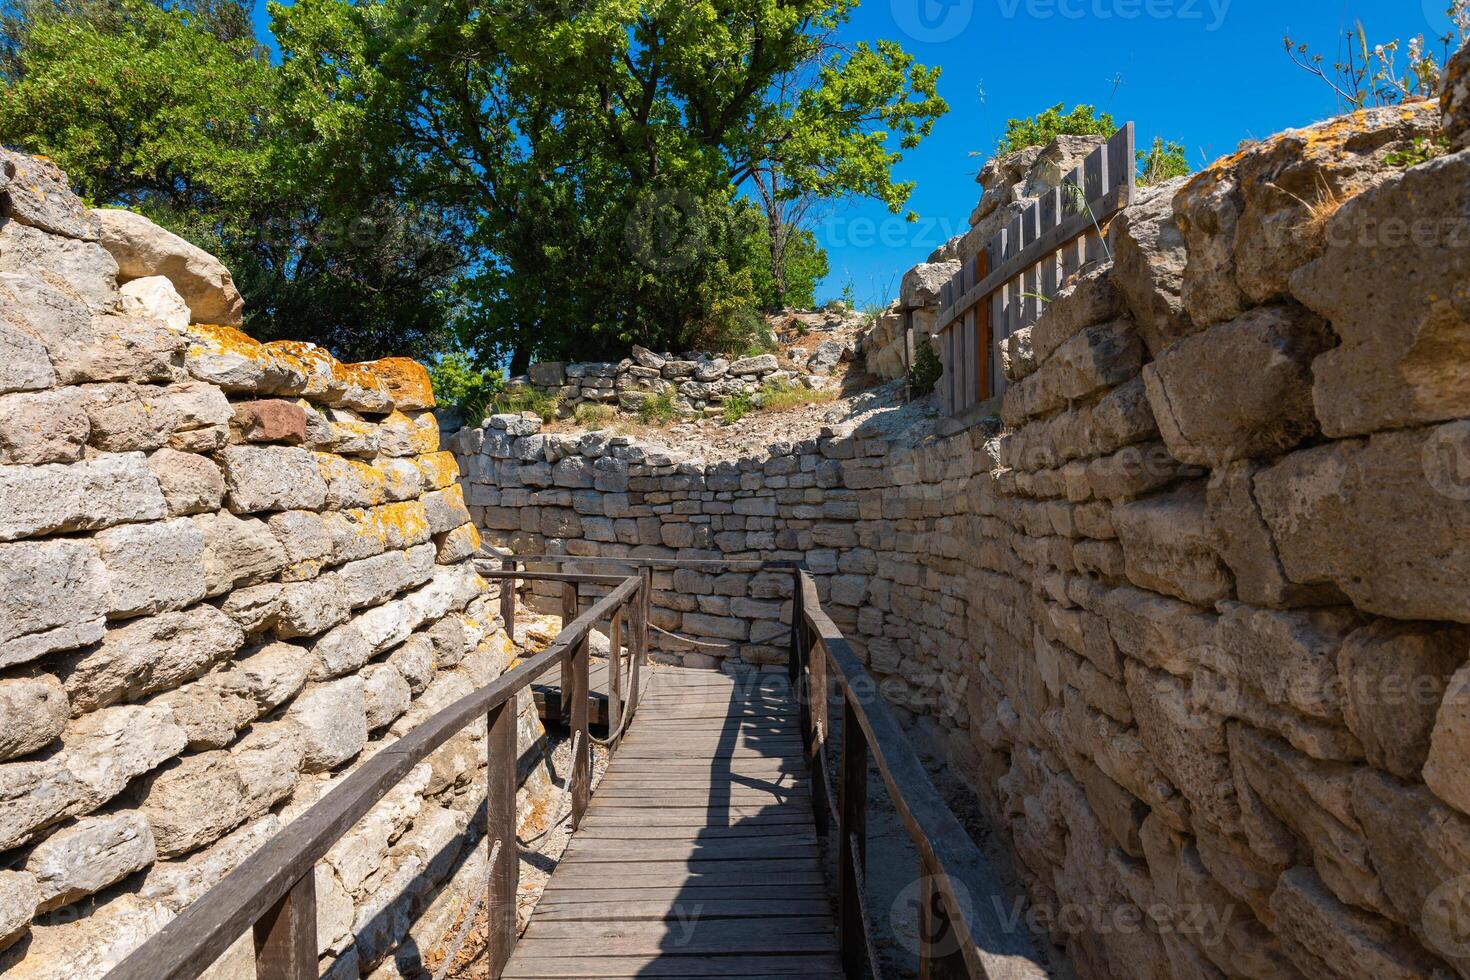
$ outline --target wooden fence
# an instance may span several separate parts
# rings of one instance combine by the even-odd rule
[[[1005,339],[1035,322],[1064,281],[1086,264],[1108,257],[1103,235],[1107,222],[1135,199],[1135,126],[1129,122],[1062,179],[1059,184],[1021,212],[943,287],[936,335],[945,371],[938,386],[947,415],[958,415],[1004,392],[1006,385],[1000,354]]]

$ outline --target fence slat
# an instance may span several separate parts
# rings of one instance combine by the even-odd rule
[[[491,979],[499,977],[510,957],[516,938],[516,902],[518,886],[518,850],[516,833],[517,749],[516,718],[518,698],[513,698],[490,710],[487,715],[487,759],[486,840],[487,854],[495,859],[489,873],[487,954]]]
[[[256,980],[313,980],[317,975],[316,897],[314,869],[309,869],[276,904],[256,922],[253,929],[256,954]]]

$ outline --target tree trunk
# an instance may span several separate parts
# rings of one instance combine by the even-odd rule
[[[509,376],[514,377],[523,375],[527,372],[531,362],[529,348],[519,343],[513,350],[509,364]]]

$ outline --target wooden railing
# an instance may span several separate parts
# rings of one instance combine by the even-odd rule
[[[108,973],[109,980],[193,980],[248,930],[253,930],[259,980],[305,980],[318,976],[314,864],[357,822],[418,764],[468,725],[484,719],[487,726],[487,851],[492,857],[488,889],[490,925],[487,946],[492,977],[499,975],[515,943],[519,856],[516,841],[516,695],[553,666],[564,664],[570,681],[570,723],[577,746],[570,775],[573,828],[580,823],[589,800],[591,780],[588,699],[589,634],[596,624],[630,618],[634,664],[642,660],[647,588],[643,577],[501,572],[499,578],[551,577],[570,585],[594,583],[613,587],[586,611],[570,619],[549,646],[489,684],[442,709],[398,741],[385,746]],[[508,581],[502,585],[502,615],[513,625],[513,593]]]
[[[1108,257],[1103,235],[1107,222],[1134,200],[1136,163],[1134,125],[1130,121],[1076,167],[995,235],[972,263],[968,261],[942,289],[936,334],[945,370],[938,389],[949,415],[957,415],[1004,391],[1005,379],[1001,369],[1000,344],[1019,330],[1035,323],[1062,283],[1085,264]]]
[[[1047,976],[1024,929],[1004,924],[999,900],[1005,894],[982,853],[941,797],[870,674],[820,605],[815,582],[806,571],[797,571],[795,589],[789,671],[801,709],[801,723],[812,781],[812,799],[819,837],[836,830],[839,947],[845,975],[852,980],[867,977],[874,945],[869,934],[871,919],[865,910],[867,776],[870,761],[876,766],[891,801],[919,854],[919,977],[978,980],[1043,980]],[[834,692],[841,701],[841,757],[834,793],[828,774],[828,707]]]

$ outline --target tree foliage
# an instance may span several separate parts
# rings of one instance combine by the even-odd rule
[[[1149,150],[1137,150],[1138,172],[1137,183],[1141,185],[1151,185],[1189,174],[1191,170],[1188,164],[1184,146],[1178,142],[1166,141],[1161,137],[1156,136]]]
[[[1063,113],[1065,103],[1059,103],[1031,117],[1007,120],[1004,134],[998,142],[996,155],[1005,155],[1028,147],[1048,144],[1059,135],[1093,135],[1112,136],[1119,128],[1109,113],[1098,114],[1092,105],[1080,104]]]

